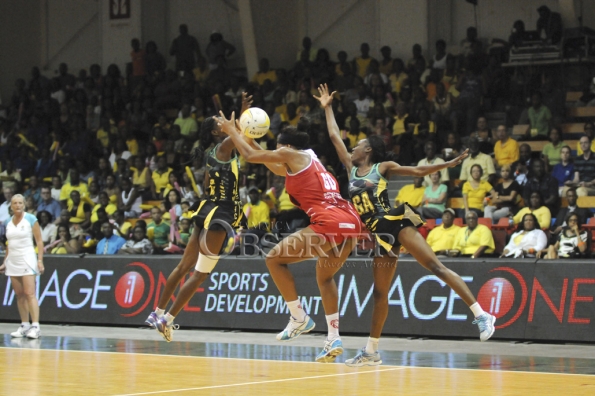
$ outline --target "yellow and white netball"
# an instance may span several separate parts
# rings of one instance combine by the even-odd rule
[[[250,138],[255,139],[260,138],[267,134],[270,127],[270,120],[266,112],[260,108],[254,107],[250,108],[243,113],[240,118],[240,127],[243,133]]]

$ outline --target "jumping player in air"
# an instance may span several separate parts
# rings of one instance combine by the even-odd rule
[[[286,177],[286,190],[296,205],[309,215],[311,225],[285,238],[266,255],[266,263],[272,278],[287,304],[291,314],[287,327],[276,336],[279,341],[288,341],[310,331],[315,327],[315,323],[301,307],[293,277],[287,265],[317,257],[316,276],[328,325],[328,335],[323,349],[316,357],[317,362],[332,362],[344,351],[339,333],[338,292],[333,276],[342,266],[354,246],[363,226],[352,204],[341,197],[337,181],[319,161],[313,151],[308,149],[310,121],[303,117],[299,120],[297,127],[288,127],[277,136],[277,150],[255,150],[243,139],[243,135],[235,124],[234,115],[229,121],[222,115],[220,119],[221,129],[231,137],[240,153],[248,162],[266,164],[275,174]]]
[[[467,155],[467,151],[451,161],[442,164],[413,167],[401,166],[393,161],[385,161],[385,146],[381,137],[373,136],[360,140],[350,155],[342,141],[331,104],[335,92],[329,94],[327,85],[321,85],[319,89],[320,97],[315,97],[325,110],[329,134],[339,156],[349,175],[349,194],[361,218],[380,246],[381,257],[375,257],[373,273],[374,281],[374,305],[371,330],[367,345],[353,358],[345,361],[348,366],[378,365],[382,363],[378,349],[379,338],[388,314],[388,293],[395,274],[398,254],[401,244],[423,266],[451,287],[464,301],[470,308],[476,318],[474,322],[479,328],[481,341],[486,341],[493,335],[494,329],[495,317],[483,311],[476,299],[460,276],[443,265],[417,229],[423,222],[419,215],[405,203],[392,210],[389,202],[387,190],[388,181],[392,175],[400,175],[421,177],[460,164]]]
[[[207,150],[214,142],[215,146],[206,152],[205,192],[207,190],[207,198],[201,202],[193,217],[195,227],[180,262],[169,276],[155,311],[150,314],[145,323],[154,328],[169,342],[173,339],[173,331],[179,327],[173,323],[174,319],[195,293],[197,288],[209,275],[216,265],[227,240],[228,232],[239,225],[242,217],[242,204],[239,197],[239,162],[232,139],[224,136],[218,128],[216,117],[209,117],[202,122],[200,141],[202,149]],[[195,271],[180,289],[175,301],[167,313],[165,311],[170,300],[184,276],[194,267]],[[242,97],[242,112],[250,107],[251,99],[244,93]]]

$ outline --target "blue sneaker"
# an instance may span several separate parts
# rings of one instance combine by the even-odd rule
[[[307,314],[303,322],[299,322],[293,317],[291,317],[289,322],[285,329],[281,332],[277,334],[276,338],[280,341],[290,341],[300,336],[301,334],[309,332],[315,328],[315,323]]]
[[[155,328],[162,336],[167,342],[171,342],[173,338],[173,331],[179,329],[179,325],[176,325],[172,323],[168,323],[166,319],[162,317],[163,318],[160,318],[156,321]]]
[[[495,330],[495,326],[494,326],[496,319],[492,314],[485,313],[478,317],[477,317],[473,324],[477,324],[479,328],[480,334],[480,341],[487,341],[493,334]]]
[[[159,318],[155,312],[151,312],[151,313],[145,321],[146,324],[150,327],[154,329],[156,328],[156,323],[159,319]]]
[[[372,354],[368,354],[363,347],[357,354],[354,358],[345,360],[345,364],[350,367],[375,366],[382,364],[382,360],[378,351]]]
[[[343,347],[342,342],[340,338],[337,338],[331,341],[327,340],[326,339],[324,349],[318,354],[316,358],[316,362],[325,363],[331,363],[335,361],[336,357],[343,353]]]

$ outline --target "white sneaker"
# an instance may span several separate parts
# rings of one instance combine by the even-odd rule
[[[302,322],[297,321],[292,315],[288,324],[285,329],[281,332],[277,334],[276,338],[280,341],[289,341],[294,339],[298,337],[303,333],[307,333],[315,328],[315,324],[313,320],[307,315]]]
[[[32,327],[30,326],[26,326],[22,325],[14,332],[13,332],[10,334],[12,338],[22,338],[26,337],[26,335],[27,331]]]
[[[340,337],[330,340],[325,340],[325,344],[323,349],[317,356],[315,360],[320,363],[331,363],[335,361],[336,357],[342,354],[344,349],[343,348],[342,341]]]
[[[495,326],[494,326],[496,319],[494,316],[488,313],[485,313],[478,317],[477,317],[473,324],[477,324],[479,328],[480,334],[480,339],[483,343],[483,341],[487,341],[493,334],[495,330]]]
[[[27,330],[26,335],[26,337],[30,339],[38,339],[40,336],[40,328],[36,326],[32,326]]]
[[[378,351],[372,354],[368,354],[365,350],[364,346],[357,354],[354,358],[345,360],[345,364],[350,367],[375,366],[382,364],[382,360]]]

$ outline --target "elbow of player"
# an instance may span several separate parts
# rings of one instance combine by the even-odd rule
[[[251,151],[248,151],[244,153],[243,156],[247,162],[252,162],[255,156],[254,155]]]

